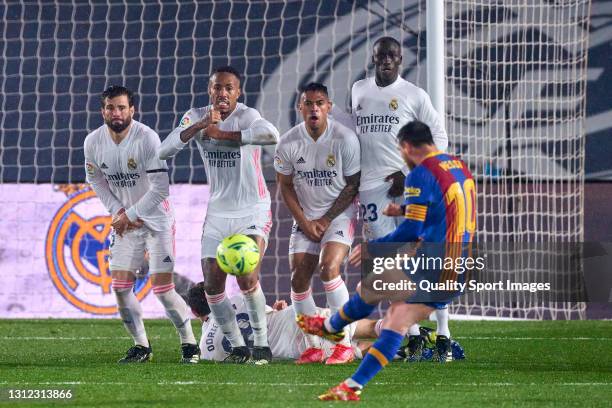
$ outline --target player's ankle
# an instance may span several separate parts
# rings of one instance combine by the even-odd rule
[[[353,389],[360,390],[364,387],[363,386],[355,381],[351,378],[350,377],[343,382],[349,387]]]
[[[324,320],[324,327],[327,332],[332,333],[336,333],[339,331],[332,327],[332,326],[330,322],[330,318],[329,317]]]

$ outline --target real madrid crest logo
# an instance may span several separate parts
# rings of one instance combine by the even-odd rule
[[[335,155],[331,154],[327,156],[327,166],[330,167],[334,167],[336,163]]]
[[[129,169],[132,170],[136,170],[137,166],[137,165],[136,161],[133,158],[129,158],[127,164]]]
[[[396,98],[393,98],[389,103],[389,108],[394,111],[397,110],[398,106],[399,106],[398,102]]]
[[[117,313],[116,301],[112,291],[112,278],[108,263],[111,225],[111,218],[99,205],[98,200],[91,200],[96,198],[95,192],[84,185],[68,185],[57,188],[68,196],[66,200],[59,208],[50,223],[45,243],[45,258],[51,280],[58,291],[65,300],[83,312],[99,315],[113,315]],[[137,299],[142,300],[151,290],[151,281],[147,278],[142,280],[137,280],[134,291]]]

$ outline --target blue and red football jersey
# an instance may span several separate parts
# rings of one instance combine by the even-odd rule
[[[396,230],[385,236],[370,242],[410,242],[420,239],[426,242],[464,243],[472,241],[476,228],[476,189],[474,180],[466,164],[458,158],[441,152],[436,152],[426,157],[421,164],[415,167],[406,179],[404,195],[405,199],[405,220]]]

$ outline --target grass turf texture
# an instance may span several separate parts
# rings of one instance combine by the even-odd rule
[[[147,364],[119,366],[116,362],[131,345],[119,320],[0,320],[0,388],[3,394],[0,406],[8,404],[19,407],[50,405],[54,402],[6,401],[7,388],[32,389],[72,389],[75,397],[61,406],[120,406],[124,407],[183,406],[278,406],[282,407],[339,405],[315,401],[316,396],[352,373],[358,363],[340,367],[312,366],[296,366],[291,362],[276,362],[268,366],[237,366],[203,362],[194,366],[182,366],[177,363],[180,354],[177,336],[168,321],[146,321],[154,353],[153,361]],[[478,407],[483,406],[580,406],[610,406],[612,399],[612,321],[547,321],[543,322],[451,322],[451,331],[465,349],[467,360],[444,364],[391,362],[365,389],[359,406],[387,407],[426,406]],[[199,334],[199,326],[194,322],[195,332]]]

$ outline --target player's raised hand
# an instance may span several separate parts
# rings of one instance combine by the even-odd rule
[[[207,116],[208,118],[208,124],[218,124],[221,120],[221,113],[213,107],[209,112]]]
[[[210,124],[204,129],[203,133],[203,137],[206,137],[212,139],[220,139],[220,132],[221,132],[216,124]]]
[[[390,197],[398,197],[403,194],[405,179],[405,175],[400,171],[391,174],[386,177],[384,181],[392,181],[392,184],[387,193]]]
[[[392,216],[394,217],[403,215],[401,206],[395,203],[389,203],[383,210],[383,214],[387,216]]]

